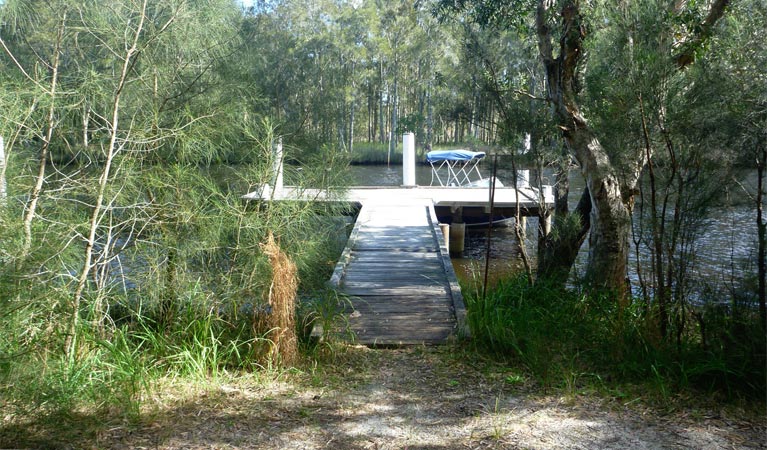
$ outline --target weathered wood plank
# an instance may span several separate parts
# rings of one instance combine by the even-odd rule
[[[349,302],[342,310],[348,317],[349,328],[356,334],[358,342],[372,344],[438,343],[445,341],[455,329],[455,319],[450,282],[446,275],[441,247],[445,244],[438,239],[431,216],[433,209],[425,205],[388,206],[363,205],[347,248],[343,268],[333,273],[336,284],[343,293],[350,296]]]
[[[355,251],[350,258],[350,262],[359,260],[365,264],[374,264],[378,263],[389,264],[395,263],[408,264],[419,264],[425,262],[440,262],[439,254],[435,252],[420,253],[399,251]]]
[[[368,268],[364,269],[356,269],[348,271],[344,279],[344,283],[372,281],[382,281],[403,282],[407,281],[416,283],[424,281],[438,281],[442,283],[446,283],[443,274],[439,272],[439,268],[426,270],[418,272],[413,271],[391,270],[382,269],[374,270]]]
[[[425,301],[421,300],[403,301],[391,300],[391,297],[365,297],[363,298],[358,298],[357,301],[344,307],[345,311],[357,310],[358,311],[395,311],[415,314],[441,312],[439,311],[451,312],[450,303],[446,301]]]
[[[384,314],[363,314],[358,318],[350,319],[350,325],[352,329],[356,328],[369,329],[384,329],[388,330],[403,329],[412,330],[413,328],[427,326],[448,326],[452,327],[455,323],[454,319],[450,314],[446,313],[442,315],[411,315],[403,313],[393,312],[388,312]]]
[[[453,327],[449,327],[441,325],[425,326],[417,328],[397,329],[367,328],[351,329],[357,337],[358,341],[364,343],[368,343],[372,340],[378,341],[383,339],[408,341],[412,340],[416,341],[420,341],[424,340],[432,342],[446,339],[454,332]]]
[[[392,296],[405,295],[411,295],[420,293],[425,296],[436,295],[446,296],[450,293],[445,287],[427,287],[420,290],[416,288],[378,288],[378,295]],[[370,291],[370,288],[363,288],[358,287],[354,288],[344,288],[343,292],[352,296],[363,296]]]
[[[444,280],[440,273],[441,267],[437,266],[423,267],[418,266],[404,267],[397,267],[381,265],[374,267],[361,267],[363,266],[351,267],[346,273],[346,279],[357,278],[359,279],[364,277],[373,279],[382,277],[386,279],[423,279],[424,277],[433,278],[438,278]]]

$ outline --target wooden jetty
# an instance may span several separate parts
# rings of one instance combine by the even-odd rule
[[[351,299],[346,309],[349,326],[355,337],[356,342],[368,345],[442,344],[455,333],[465,334],[465,309],[459,286],[437,223],[433,206],[420,202],[402,205],[386,204],[363,205],[348,244],[330,282]]]
[[[355,203],[361,206],[354,228],[330,281],[333,286],[350,299],[345,311],[355,342],[367,345],[382,345],[441,344],[453,336],[468,336],[469,332],[465,322],[466,310],[459,286],[437,218],[435,208],[442,207],[454,211],[466,208],[489,209],[488,189],[478,188],[468,189],[449,187],[357,187],[344,191],[307,189],[286,186],[276,190],[266,187],[243,197],[250,200],[293,201],[339,201]],[[495,195],[494,211],[514,212],[518,208],[526,215],[536,214],[541,205],[538,190],[532,189],[498,188]],[[544,205],[554,202],[548,191],[543,197]],[[314,335],[321,335],[323,331],[316,329]]]
[[[329,189],[323,190],[283,186],[282,149],[281,141],[274,147],[273,164],[273,188],[266,184],[256,191],[243,196],[245,200],[268,201],[341,201],[360,205],[357,221],[330,281],[333,286],[351,299],[345,311],[356,342],[371,345],[440,344],[455,335],[469,336],[465,306],[445,241],[437,219],[437,209],[458,223],[455,229],[464,230],[462,216],[471,210],[475,214],[498,214],[510,217],[519,212],[521,216],[540,215],[546,219],[554,200],[551,188],[547,187],[542,191],[528,187],[494,189],[492,207],[488,188],[445,187],[420,187],[415,184],[415,141],[412,132],[403,135],[403,187],[356,187],[346,190]],[[312,335],[321,336],[323,332],[316,327]],[[542,228],[547,232],[548,219]]]

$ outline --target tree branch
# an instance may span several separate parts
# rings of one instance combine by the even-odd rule
[[[684,69],[695,61],[696,51],[711,35],[714,27],[718,21],[723,15],[731,0],[715,0],[711,7],[707,16],[701,24],[696,28],[694,33],[687,42],[683,43],[681,52],[673,57],[678,69]]]

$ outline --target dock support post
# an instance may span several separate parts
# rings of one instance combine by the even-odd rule
[[[283,150],[282,139],[280,136],[273,148],[273,157],[272,168],[274,179],[274,189],[272,193],[272,197],[279,197],[283,190]]]
[[[549,203],[553,203],[553,190],[552,186],[548,185],[544,185],[542,194],[543,196],[541,203],[541,207],[544,208],[543,221],[541,229],[544,238],[546,236],[551,232],[552,226],[552,209],[547,206]],[[551,202],[548,200],[551,199]]]
[[[403,133],[403,186],[410,187],[416,186],[415,163],[415,140],[414,133]]]
[[[529,176],[530,171],[526,169],[521,169],[516,171],[517,179],[516,188],[521,189],[530,187],[530,174]]]
[[[440,223],[439,225],[441,233],[442,233],[445,244],[445,246],[448,250],[449,252],[450,246],[450,225],[445,223]]]
[[[519,225],[521,232],[524,235],[526,235],[527,223],[527,217],[525,216],[520,216],[519,221],[520,219]]]
[[[520,169],[516,171],[516,188],[519,189],[530,188],[530,171],[526,169]],[[531,134],[526,132],[524,139],[524,143],[521,152],[523,155],[529,153],[531,150]]]
[[[449,228],[449,251],[451,255],[459,255],[459,256],[463,253],[465,246],[465,223],[459,223],[453,222]]]

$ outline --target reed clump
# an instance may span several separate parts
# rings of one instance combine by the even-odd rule
[[[269,232],[266,241],[260,245],[263,252],[268,258],[272,271],[272,279],[267,294],[266,302],[268,306],[266,314],[254,315],[254,325],[257,333],[262,332],[267,336],[268,349],[263,356],[268,362],[288,366],[296,362],[298,355],[298,340],[296,332],[296,300],[299,281],[296,264],[284,253],[275,239],[273,233]]]

